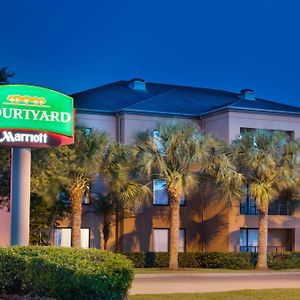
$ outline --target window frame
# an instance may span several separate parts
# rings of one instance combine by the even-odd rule
[[[167,203],[155,203],[155,193],[154,184],[155,180],[159,180],[166,181],[165,179],[158,177],[156,177],[152,179],[152,196],[153,194],[152,201],[152,205],[155,206],[170,206],[170,200],[167,193]],[[183,196],[183,201],[181,201],[182,199],[181,197],[180,203],[180,207],[186,207],[186,204],[187,200],[184,192],[183,191],[184,198]]]
[[[155,251],[154,236],[154,231],[157,230],[167,230],[168,234],[166,235],[168,236],[167,241],[167,248],[168,250],[164,252],[167,253],[170,251],[170,228],[156,227],[154,227],[153,230],[153,252],[157,253],[159,253]],[[184,227],[180,227],[179,230],[179,243],[180,241],[180,231],[182,230],[184,232],[183,247],[183,251],[179,251],[179,244],[178,247],[178,252],[182,253],[186,252],[186,235],[187,229]]]
[[[55,230],[60,229],[70,229],[71,232],[72,228],[73,227],[69,227],[66,226],[62,227],[54,227],[53,236],[53,245],[56,247],[62,247],[64,246],[59,246],[55,245]],[[80,229],[87,229],[89,230],[88,241],[88,248],[85,249],[87,249],[91,248],[91,228],[89,227],[83,227]],[[71,245],[69,246],[65,246],[68,247],[73,247],[71,246],[72,244],[72,231],[71,233],[70,241]]]

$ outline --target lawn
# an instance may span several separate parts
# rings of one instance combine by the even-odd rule
[[[300,300],[300,289],[266,289],[264,290],[246,290],[225,292],[209,293],[180,294],[152,295],[134,295],[129,297],[129,300],[198,300],[196,299],[203,300],[262,300],[270,299],[275,300]]]
[[[166,268],[135,268],[134,271],[135,274],[149,274],[176,273],[182,273],[186,272],[199,273],[236,273],[259,272],[263,272],[261,271],[255,271],[254,269],[246,270],[241,270],[221,269],[217,269],[197,268],[182,268],[178,270],[170,270]],[[267,271],[262,271],[265,272],[300,272],[300,269],[295,269],[275,270],[270,269]]]

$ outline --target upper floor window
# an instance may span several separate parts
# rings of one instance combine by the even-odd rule
[[[169,205],[169,199],[168,194],[166,188],[166,180],[162,179],[154,179],[153,182],[153,204],[156,205]],[[186,202],[184,193],[183,193],[180,201],[180,205],[185,205]]]
[[[251,196],[250,191],[250,187],[247,183],[244,188],[244,192],[245,196],[243,200],[240,203],[240,214],[249,215],[257,215],[259,211],[259,210],[254,197]],[[288,204],[288,200],[281,197],[271,202],[270,201],[268,212],[269,215],[291,215],[292,212]]]

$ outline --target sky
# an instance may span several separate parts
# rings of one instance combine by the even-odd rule
[[[129,80],[137,77],[149,82],[164,83],[218,89],[237,92],[244,88],[253,88],[257,97],[300,106],[300,0],[139,0],[87,0],[83,1],[69,0],[1,0],[0,17],[1,32],[0,45],[0,67],[7,66],[9,70],[15,73],[12,83],[32,84],[47,87],[68,94],[77,92],[120,80]]]

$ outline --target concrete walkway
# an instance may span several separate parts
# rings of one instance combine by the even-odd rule
[[[191,273],[186,272],[182,273],[147,274],[136,274],[129,294],[157,294],[180,293],[196,293],[213,292],[234,290],[251,289],[287,288],[300,288],[300,272],[258,272],[236,273]]]

